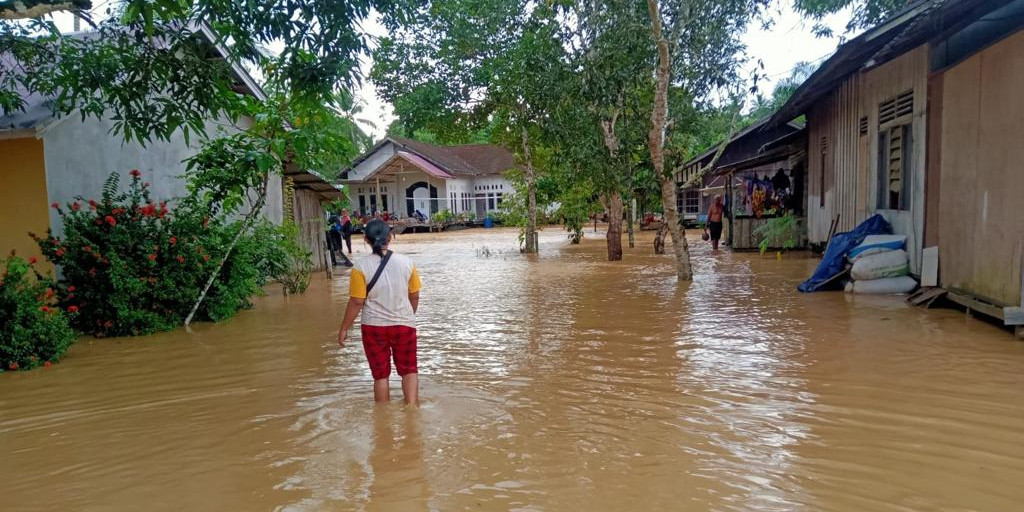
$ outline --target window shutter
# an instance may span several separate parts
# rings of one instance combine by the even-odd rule
[[[859,123],[859,134],[862,136],[867,135],[868,131],[868,118],[869,117],[865,116],[860,118]]]

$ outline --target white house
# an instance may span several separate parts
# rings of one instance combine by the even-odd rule
[[[342,173],[340,183],[348,185],[354,210],[366,213],[385,211],[403,217],[412,217],[418,211],[427,216],[447,209],[455,214],[472,213],[479,219],[499,209],[503,199],[515,191],[504,173],[517,167],[514,155],[501,146],[486,144],[439,146],[398,137],[388,137],[378,143]]]

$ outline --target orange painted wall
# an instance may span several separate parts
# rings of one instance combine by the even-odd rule
[[[44,235],[49,227],[48,197],[47,193],[43,147],[43,141],[33,138],[22,138],[18,139],[0,140],[0,256],[7,257],[13,249],[25,259],[35,256],[42,260],[38,246],[28,235],[29,231]]]

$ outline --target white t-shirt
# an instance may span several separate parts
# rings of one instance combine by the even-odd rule
[[[367,294],[367,285],[376,272],[382,260],[379,255],[373,254],[357,259],[350,274],[350,297],[365,299],[362,314],[362,325],[387,326],[402,325],[411,327],[415,325],[415,318],[408,294],[420,291],[421,285],[417,271],[410,258],[393,252],[387,265],[371,291]]]

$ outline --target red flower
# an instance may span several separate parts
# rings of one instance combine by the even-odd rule
[[[45,296],[46,298],[50,298],[54,296],[55,293],[53,289],[51,288],[47,288],[45,292]]]
[[[155,209],[154,205],[150,203],[151,204],[147,204],[140,209],[140,213],[144,216],[148,217],[154,215]]]
[[[203,260],[204,262],[208,262],[211,256],[203,254]]]
[[[173,236],[171,237],[170,237],[169,241],[172,246],[176,244],[177,242],[177,238]]]
[[[71,209],[74,211],[79,211],[80,207],[80,204],[77,202],[75,202],[71,204]]]
[[[55,254],[57,257],[61,257],[65,254],[65,250],[61,248],[58,248],[55,252]]]
[[[76,292],[76,287],[72,285],[67,287],[67,291],[70,293],[73,293],[75,290]]]
[[[155,261],[157,257],[157,255],[155,254],[150,254],[149,253],[148,258],[151,261]]]
[[[91,246],[87,246],[89,245],[85,246],[84,245],[83,250],[85,252],[91,252],[92,250]]]
[[[97,270],[96,268],[91,268],[89,271],[90,276],[96,276]]]
[[[17,363],[12,361],[12,362],[9,363],[8,368],[13,371],[16,370],[18,370],[19,366]]]
[[[30,265],[33,265],[37,263],[37,259],[34,255],[33,257],[30,257],[28,261]]]
[[[59,240],[55,238],[51,239],[51,241],[52,245],[56,245],[59,246],[60,244]]]
[[[72,305],[67,308],[68,313],[77,313],[79,310],[78,306]]]
[[[112,210],[112,214],[115,215],[120,215],[126,212],[125,211],[123,208],[115,208]]]
[[[51,207],[55,209],[59,209],[60,206],[58,202],[55,202],[51,204]]]
[[[109,320],[106,320],[103,325],[104,327],[109,329],[110,328],[113,326],[113,322]]]
[[[42,306],[39,308],[41,312],[48,313],[50,310],[50,308],[46,306]]]
[[[31,355],[29,359],[30,359],[31,362],[36,362],[38,360],[37,356],[33,355]]]
[[[141,172],[137,169],[132,169],[129,174],[134,178],[138,178],[141,176]]]
[[[151,186],[151,183],[147,181],[148,182],[144,182],[143,185],[144,188],[147,188]]]
[[[179,262],[183,264],[185,261],[185,260],[184,256],[180,255],[179,254],[176,258]]]
[[[88,203],[91,209],[96,210],[98,207],[98,203],[94,200],[89,200]]]
[[[45,362],[44,363],[44,367],[50,367],[52,366],[52,362],[51,361],[47,361]]]
[[[104,220],[111,226],[111,227],[116,226],[116,220],[113,216],[107,215]]]

